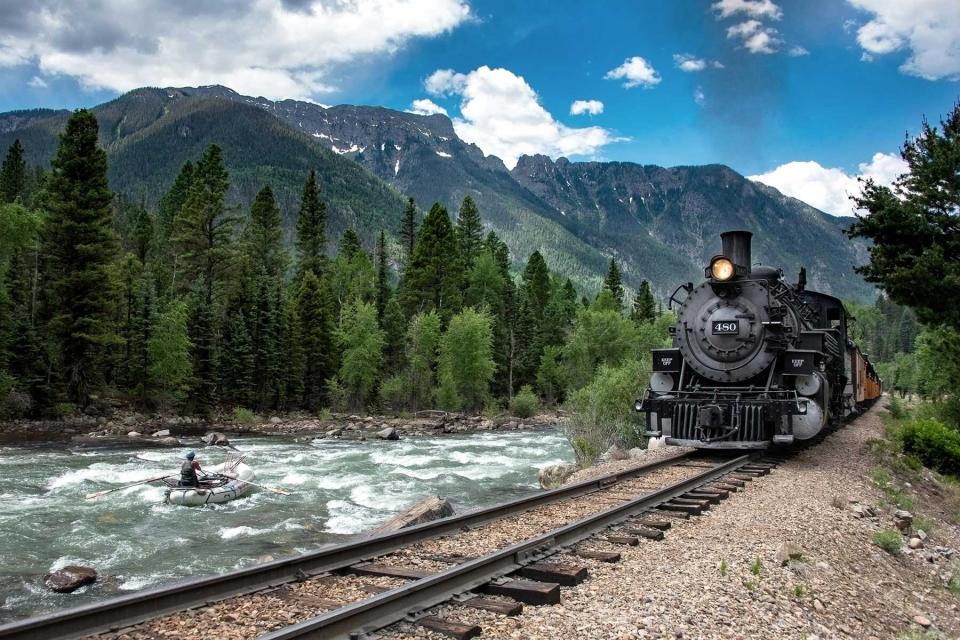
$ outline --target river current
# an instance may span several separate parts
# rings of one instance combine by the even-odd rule
[[[311,550],[326,543],[337,542],[376,525],[429,494],[450,497],[458,511],[499,502],[536,491],[538,468],[574,459],[570,447],[559,433],[550,431],[486,433],[438,437],[411,437],[392,442],[308,441],[258,437],[233,440],[263,484],[283,487],[293,492],[288,498],[261,490],[228,504],[197,508],[163,505],[163,487],[149,485],[126,489],[94,500],[83,500],[86,494],[178,471],[182,450],[131,446],[100,448],[62,447],[0,447],[0,623],[145,588],[183,577],[217,573],[273,557]],[[95,568],[103,579],[72,594],[53,594],[43,587],[43,575],[68,564],[84,564]],[[223,461],[223,448],[198,448],[198,461],[207,466]]]

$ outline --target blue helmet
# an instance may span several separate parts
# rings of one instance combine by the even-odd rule
[[[188,460],[193,460],[195,457],[195,452],[192,450],[188,450],[185,454],[185,458]]]

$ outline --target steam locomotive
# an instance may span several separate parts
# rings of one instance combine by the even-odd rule
[[[811,439],[826,428],[864,409],[882,393],[881,382],[870,361],[848,337],[849,318],[839,298],[806,289],[806,272],[801,268],[798,284],[785,283],[782,270],[766,266],[751,266],[751,232],[731,231],[721,234],[722,253],[712,258],[705,270],[705,281],[697,286],[686,282],[675,290],[668,304],[678,312],[678,323],[671,329],[673,348],[655,349],[649,386],[634,408],[647,414],[647,436],[665,438],[666,444],[709,449],[765,449]]]

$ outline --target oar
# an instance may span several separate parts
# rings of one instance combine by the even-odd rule
[[[93,499],[118,491],[153,482],[159,481],[173,476],[173,474],[168,474],[168,475],[152,478],[128,485],[107,490],[96,492],[85,496],[85,499]]]
[[[278,488],[271,487],[252,482],[234,476],[226,475],[228,474],[216,473],[218,474],[213,474],[242,482],[246,484],[264,489],[280,495],[289,496],[291,492]]]

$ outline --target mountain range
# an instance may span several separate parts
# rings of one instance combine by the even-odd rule
[[[263,184],[271,184],[291,233],[305,174],[316,168],[328,207],[328,224],[332,237],[351,225],[370,247],[380,228],[395,233],[407,195],[415,198],[421,209],[441,201],[453,214],[466,194],[477,202],[485,222],[507,243],[518,268],[532,251],[540,250],[553,270],[572,279],[585,294],[598,290],[611,256],[620,264],[626,285],[636,287],[642,278],[650,281],[660,298],[666,298],[679,283],[701,279],[703,266],[719,249],[719,232],[734,228],[754,231],[754,260],[784,268],[791,280],[802,265],[807,267],[810,287],[844,298],[870,300],[875,292],[852,269],[866,261],[866,246],[842,235],[849,219],[834,217],[719,165],[664,167],[623,162],[574,162],[542,156],[522,156],[513,170],[457,135],[450,118],[440,114],[427,116],[368,106],[326,106],[295,100],[274,101],[244,96],[220,85],[194,88],[139,88],[93,109],[100,125],[101,141],[109,156],[111,188],[131,198],[157,204],[185,161],[198,158],[208,143],[219,143],[232,178],[230,201],[246,207]],[[70,111],[38,109],[0,113],[0,149],[20,138],[30,163],[47,165],[55,152],[58,135]]]

